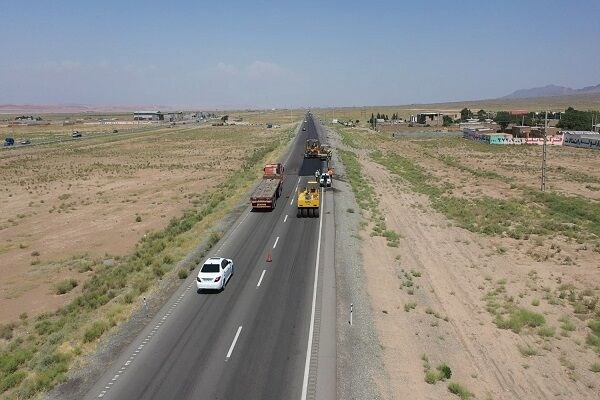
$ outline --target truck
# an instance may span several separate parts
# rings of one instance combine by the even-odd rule
[[[320,201],[320,188],[318,183],[313,180],[309,180],[303,188],[298,190],[297,197],[297,218],[310,217],[319,217]]]
[[[257,187],[255,189],[250,198],[250,202],[253,210],[260,209],[268,209],[272,210],[275,208],[277,200],[281,195],[284,178],[284,166],[280,163],[275,163],[271,164],[266,164],[263,170],[263,176]]]
[[[307,139],[305,149],[304,158],[318,158],[324,161],[329,161],[331,158],[331,150],[329,146],[321,145],[319,139]]]
[[[8,137],[6,137],[4,142],[4,146],[13,146],[15,141],[14,142],[14,138]]]

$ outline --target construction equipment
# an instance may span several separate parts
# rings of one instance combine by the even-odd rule
[[[320,201],[320,188],[318,182],[311,180],[306,182],[306,186],[298,191],[297,200],[297,218],[308,217],[319,217]]]
[[[324,161],[329,161],[331,158],[331,151],[330,147],[325,145],[321,145],[318,139],[307,139],[305,149],[304,158],[318,158]]]
[[[253,209],[275,209],[277,198],[280,197],[283,188],[284,172],[284,168],[283,164],[278,163],[276,164],[266,164],[263,170],[263,176],[262,180],[255,189],[250,198],[251,205]]]

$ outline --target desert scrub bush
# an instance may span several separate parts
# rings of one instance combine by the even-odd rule
[[[586,338],[586,343],[589,345],[594,347],[596,351],[600,353],[600,320],[592,320],[588,322],[588,326],[592,331]]]
[[[467,388],[456,382],[451,382],[449,383],[448,384],[448,391],[453,394],[457,395],[459,397],[463,400],[467,400],[475,396],[473,396],[473,395]]]
[[[561,322],[561,329],[562,329],[569,332],[572,331],[574,331],[576,328],[575,324],[566,316],[563,316],[559,318],[559,322]]]
[[[598,362],[591,364],[590,369],[590,371],[597,373],[599,373],[600,371],[600,363],[596,363]]]
[[[23,371],[17,371],[6,375],[0,379],[0,394],[20,384],[27,375],[27,373]]]
[[[545,325],[538,327],[538,335],[542,337],[553,337],[555,333],[555,328],[550,326]]]
[[[538,351],[536,349],[529,345],[524,346],[520,345],[517,345],[518,349],[522,356],[527,357],[538,355]]]
[[[178,275],[179,279],[186,279],[188,276],[188,271],[185,270],[185,269],[181,269],[178,271]]]
[[[83,341],[87,343],[87,342],[91,342],[99,338],[105,332],[109,329],[109,325],[105,320],[100,320],[94,322],[85,332],[83,337]]]
[[[530,311],[524,308],[518,308],[511,310],[507,319],[500,315],[497,315],[495,322],[500,329],[509,329],[516,333],[520,333],[524,327],[537,327],[542,326],[545,322],[544,315]]]
[[[136,215],[135,222],[139,222],[138,223],[142,221],[142,217],[138,215],[137,217]]]
[[[72,279],[67,279],[57,283],[55,286],[55,294],[61,295],[69,292],[73,289],[78,286],[78,283],[75,279],[71,278]]]
[[[3,339],[8,340],[12,339],[13,335],[13,331],[17,324],[13,323],[9,323],[7,324],[0,324],[0,338]]]
[[[416,308],[417,304],[413,302],[409,302],[404,305],[404,308],[405,312],[410,312],[411,310]]]
[[[221,234],[218,232],[212,232],[209,237],[206,245],[207,249],[209,249],[213,247],[216,243],[218,243],[221,238]]]

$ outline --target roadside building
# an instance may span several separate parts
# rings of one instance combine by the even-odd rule
[[[520,125],[521,126],[513,126],[512,129],[512,134],[514,137],[523,138],[527,138],[530,136],[532,127]]]
[[[564,141],[564,145],[572,147],[587,148],[593,149],[600,150],[600,133],[593,131],[563,131]]]
[[[164,113],[163,113],[159,111],[137,111],[133,113],[134,122],[135,121],[163,121],[164,119]]]
[[[441,111],[422,112],[417,114],[413,117],[411,114],[411,122],[415,122],[419,124],[437,126],[443,125],[444,121],[444,117],[449,117],[454,121],[461,118],[460,112],[454,111],[439,110]]]

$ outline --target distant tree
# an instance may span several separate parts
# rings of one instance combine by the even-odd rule
[[[463,108],[461,111],[461,121],[463,121],[463,122],[473,117],[473,114],[471,110],[467,108]]]
[[[381,119],[381,117],[380,113],[377,113],[377,114],[376,118],[379,119]]]
[[[509,112],[505,111],[498,111],[494,120],[498,125],[500,125],[502,131],[504,131],[511,122],[511,115]]]
[[[453,123],[453,119],[449,116],[445,115],[443,115],[443,126],[445,127],[449,126]]]
[[[592,113],[590,112],[576,110],[571,107],[569,107],[562,115],[560,120],[557,126],[562,129],[586,131],[590,130],[592,122]]]
[[[358,125],[360,121],[357,119],[355,122],[356,125]]]
[[[375,119],[374,115],[372,112],[370,119],[368,121],[369,124],[373,124]]]
[[[221,117],[221,119],[224,123],[225,122],[229,119],[229,116],[227,115],[225,115]]]
[[[485,121],[485,120],[488,116],[486,111],[482,109],[480,109],[477,113],[478,120],[481,122]]]

